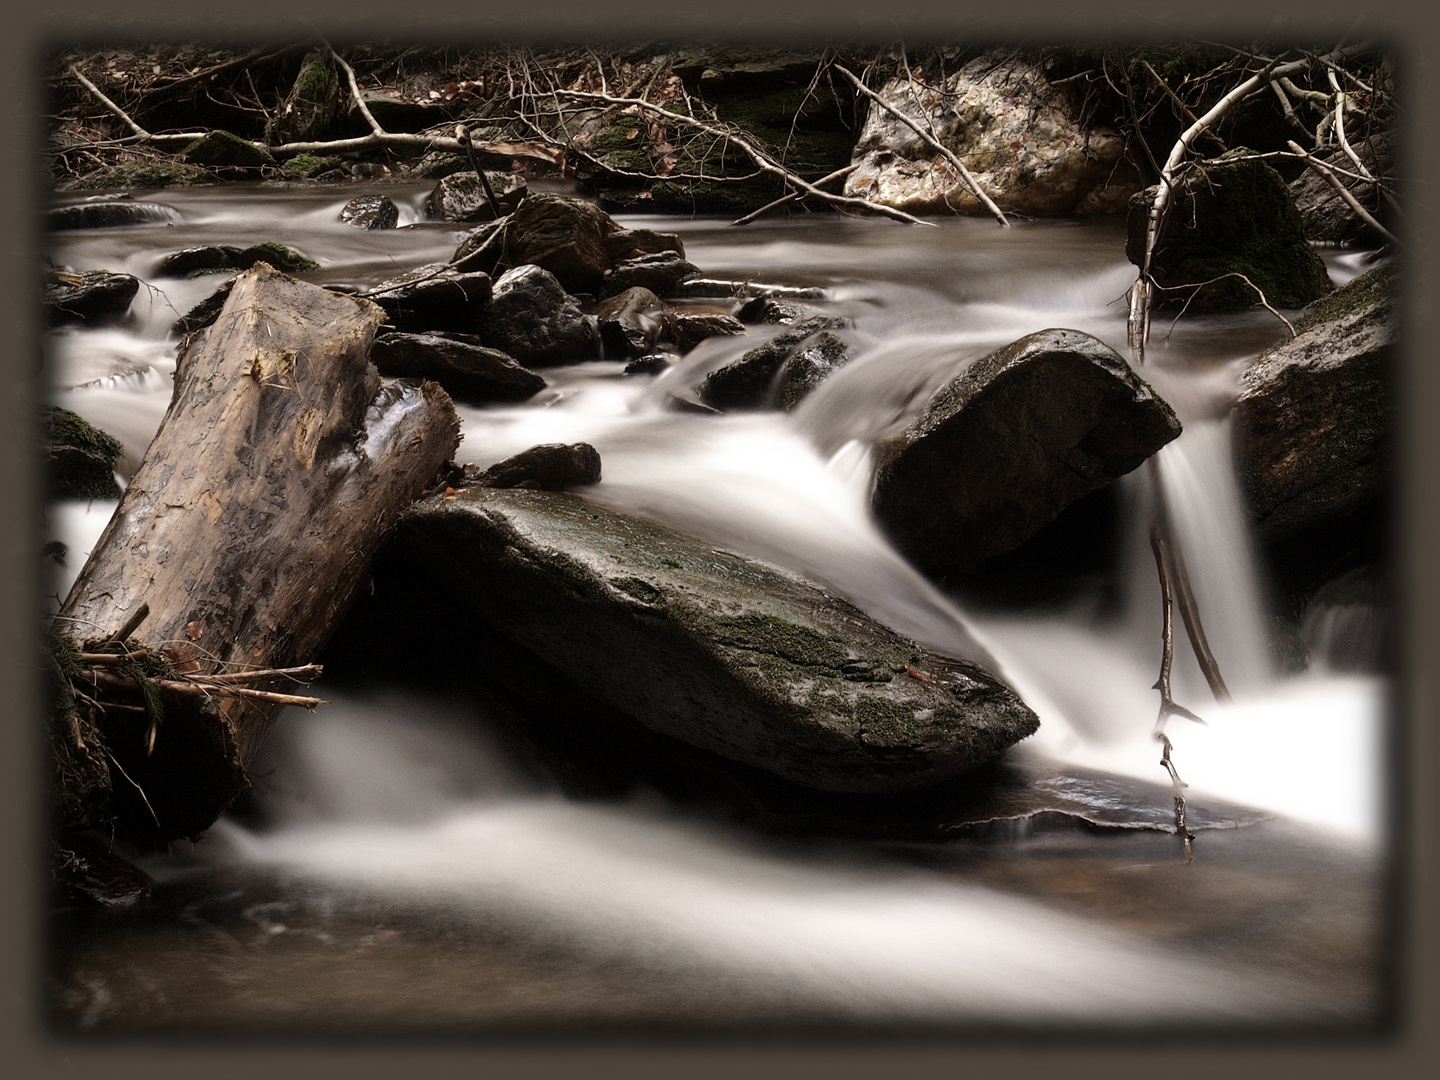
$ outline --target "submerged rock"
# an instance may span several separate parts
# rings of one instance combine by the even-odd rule
[[[616,295],[599,301],[590,311],[598,321],[600,333],[607,357],[643,356],[652,351],[663,324],[666,307],[655,293],[644,287],[632,287]]]
[[[738,359],[710,373],[697,389],[697,398],[716,409],[753,409],[767,407],[772,401],[772,392],[776,376],[791,354],[816,333],[841,327],[845,320],[832,316],[810,316],[795,323],[769,340],[747,351]]]
[[[105,271],[89,271],[82,274],[56,273],[44,287],[44,306],[46,326],[50,328],[73,325],[92,327],[113,324],[125,318],[141,283],[133,276]]]
[[[1296,325],[1300,336],[1265,353],[1242,376],[1234,413],[1234,435],[1237,466],[1247,507],[1266,540],[1280,539],[1339,518],[1380,496],[1393,466],[1392,445],[1397,409],[1392,387],[1399,329],[1392,298],[1393,268],[1382,267],[1365,274],[1305,310]]]
[[[601,459],[594,446],[581,442],[572,444],[540,444],[495,464],[477,475],[473,481],[477,486],[501,489],[516,488],[550,491],[562,491],[599,482],[601,475]]]
[[[567,293],[553,274],[535,265],[523,265],[506,272],[495,283],[491,300],[483,312],[480,334],[487,345],[501,350],[525,365],[550,366],[598,359],[600,352],[600,336],[597,319],[583,314],[577,301]]]
[[[381,283],[366,295],[386,311],[388,322],[399,332],[454,331],[465,333],[479,333],[482,316],[493,292],[490,275],[480,272],[462,272],[441,264],[427,264]]]
[[[502,353],[483,346],[433,334],[389,333],[377,337],[371,347],[370,358],[382,376],[430,379],[440,384],[455,400],[472,404],[525,401],[546,387],[545,380]]]
[[[340,220],[355,227],[371,230],[396,228],[399,218],[399,210],[393,201],[384,195],[373,194],[355,197],[341,209]]]
[[[79,204],[46,210],[44,214],[45,227],[55,230],[116,227],[147,224],[162,224],[179,218],[172,208],[157,204],[125,200],[116,200]]]
[[[1116,352],[1097,339],[1075,330],[1052,329],[1032,334],[970,364],[935,393],[921,414],[899,434],[877,444],[873,511],[897,547],[923,571],[937,578],[965,571],[986,558],[1013,549],[1052,520],[1069,504],[1133,469],[1182,431],[1175,414]]]
[[[790,355],[781,366],[776,376],[776,391],[780,406],[787,411],[793,410],[805,396],[838,368],[849,360],[847,347],[844,341],[830,331],[822,331],[807,340]]]
[[[668,296],[684,279],[699,275],[699,268],[673,251],[664,251],[656,253],[639,255],[617,262],[613,269],[606,272],[601,289],[601,296],[616,295],[632,287],[643,287],[660,296]]]
[[[1307,243],[1300,216],[1283,179],[1264,161],[1242,147],[1189,174],[1177,184],[1152,259],[1151,272],[1165,299],[1187,302],[1191,314],[1248,308],[1260,303],[1259,288],[1270,305],[1277,308],[1301,308],[1333,289],[1322,259]],[[1153,186],[1131,198],[1127,223],[1126,256],[1137,266],[1143,265],[1149,210],[1158,189]]]
[[[1083,121],[1084,101],[1072,85],[1051,85],[1038,51],[995,48],[951,71],[916,69],[925,86],[905,77],[892,79],[878,89],[882,101],[931,132],[964,163],[982,190],[1004,210],[1041,216],[1123,211],[1129,196],[1140,187],[1138,172],[1124,159],[1126,140],[1114,131],[1088,128]],[[867,100],[866,121],[853,152],[857,169],[845,180],[844,195],[868,199],[913,213],[989,214],[951,164],[887,110]]]
[[[444,583],[448,599],[597,699],[654,731],[820,791],[899,792],[932,784],[977,767],[1038,728],[1037,718],[1014,693],[974,662],[932,654],[814,586],[767,564],[725,551],[649,521],[610,512],[573,496],[544,492],[472,490],[449,499],[428,499],[403,516],[395,537],[397,556]]]

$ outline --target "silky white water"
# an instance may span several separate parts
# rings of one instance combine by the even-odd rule
[[[1036,899],[898,864],[878,853],[797,843],[782,849],[646,799],[611,804],[569,801],[510,761],[482,718],[419,698],[343,701],[313,716],[283,716],[269,745],[271,823],[264,829],[223,820],[202,846],[212,865],[245,866],[489,926],[572,952],[590,964],[621,957],[659,971],[742,982],[748,993],[821,1015],[865,1019],[1140,1023],[1298,1019],[1351,1011],[1279,971],[1263,975]],[[589,441],[601,452],[603,478],[586,496],[611,508],[661,519],[704,539],[801,572],[935,651],[986,658],[1041,717],[1041,731],[1015,749],[1156,784],[1165,780],[1154,735],[1160,643],[1159,595],[1147,539],[1150,494],[1138,473],[1124,480],[1123,616],[1101,619],[1085,606],[1045,617],[968,612],[922,577],[890,546],[868,512],[870,443],[970,360],[1025,334],[1055,326],[1084,330],[1123,350],[1123,292],[1134,276],[1115,223],[1030,222],[1005,232],[973,219],[921,230],[875,221],[790,221],[729,230],[722,223],[637,219],[625,223],[681,231],[688,258],[709,275],[824,286],[851,319],[851,361],[794,412],[702,416],[666,409],[666,398],[754,344],[754,339],[711,339],[659,377],[625,377],[615,361],[544,371],[550,388],[522,407],[460,407],[464,438],[457,460],[485,466],[537,443]],[[1284,816],[1343,849],[1376,853],[1383,847],[1385,680],[1322,671],[1281,678],[1267,660],[1264,592],[1230,463],[1225,398],[1243,365],[1278,335],[1272,316],[1247,314],[1182,323],[1142,372],[1181,414],[1186,433],[1155,458],[1207,632],[1236,701],[1216,704],[1178,631],[1174,691],[1208,726],[1172,718],[1166,727],[1191,799],[1210,796]],[[190,244],[281,239],[323,263],[319,280],[368,284],[413,265],[448,258],[459,232],[432,228],[368,234],[337,222],[342,195],[254,191],[157,193],[179,212],[179,224],[55,235],[49,249],[56,262],[148,275],[161,255]],[[45,352],[58,401],[123,439],[128,476],[168,404],[174,347],[164,327],[223,279],[161,282],[129,329],[50,334]],[[63,596],[114,504],[49,506],[46,531],[71,545],[67,567],[50,567],[43,591]],[[403,224],[416,219],[423,190],[399,185]]]

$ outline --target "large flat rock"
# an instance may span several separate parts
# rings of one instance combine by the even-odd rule
[[[448,597],[597,699],[659,733],[810,788],[838,792],[895,792],[920,788],[974,769],[1038,728],[1038,719],[1011,690],[975,663],[931,653],[804,580],[759,561],[720,549],[650,521],[610,512],[571,495],[525,490],[476,490],[448,499],[430,499],[406,513],[394,537],[399,558],[442,583]]]
[[[1013,549],[1055,519],[1067,505],[1134,469],[1181,432],[1174,413],[1114,350],[1092,336],[1075,330],[1053,329],[1032,334],[968,365],[933,395],[923,412],[899,434],[878,444],[874,511],[895,545],[925,573],[939,578],[970,570],[985,559]]]

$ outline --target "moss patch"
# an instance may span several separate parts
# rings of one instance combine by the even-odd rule
[[[257,168],[277,165],[274,157],[265,149],[222,129],[217,129],[186,147],[180,156],[183,161],[190,164],[217,167]]]
[[[714,620],[713,631],[716,639],[731,646],[780,657],[792,663],[814,668],[836,670],[847,661],[847,652],[823,635],[807,627],[785,620],[755,612],[739,616]]]
[[[99,169],[71,185],[71,189],[86,190],[115,190],[157,188],[211,183],[215,181],[214,175],[200,167],[179,162],[147,162],[125,164]]]
[[[280,243],[271,241],[255,245],[245,250],[235,257],[234,265],[245,270],[258,262],[264,262],[287,273],[293,273],[320,269],[319,263]]]
[[[855,714],[864,736],[871,740],[879,742],[906,742],[913,732],[916,722],[913,708],[877,695],[863,695],[856,701]]]
[[[118,499],[122,493],[113,475],[114,463],[125,449],[119,440],[90,424],[77,414],[65,409],[47,408],[42,419],[43,439],[47,453],[45,474],[47,496],[53,499]]]
[[[301,154],[287,160],[281,168],[288,179],[312,179],[335,170],[344,171],[341,162],[337,159],[310,154]]]
[[[1393,309],[1392,297],[1393,293],[1394,267],[1386,264],[1359,276],[1332,294],[1307,306],[1296,321],[1296,330],[1301,332],[1330,321],[1357,316],[1363,316],[1353,329],[1362,329],[1390,317]]]

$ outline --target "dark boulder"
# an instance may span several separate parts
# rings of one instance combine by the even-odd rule
[[[1263,354],[1242,376],[1233,419],[1236,459],[1246,504],[1265,539],[1277,540],[1341,517],[1381,495],[1393,466],[1392,451],[1397,405],[1392,386],[1400,330],[1392,299],[1393,269],[1384,267],[1368,272],[1305,311],[1296,325],[1300,336]]]
[[[431,334],[389,333],[377,337],[372,344],[370,358],[381,375],[389,377],[430,379],[438,383],[457,401],[473,404],[525,401],[547,386],[544,379],[526,369],[504,354],[480,345]]]
[[[133,276],[102,271],[89,271],[82,274],[54,273],[44,287],[44,308],[47,327],[54,328],[71,325],[93,327],[113,324],[124,319],[141,283]]]
[[[647,229],[632,229],[620,228],[605,235],[606,249],[612,264],[643,255],[672,252],[683,258],[684,248],[680,236],[675,233],[662,233]]]
[[[473,482],[476,486],[501,489],[516,488],[551,491],[562,491],[598,483],[601,476],[601,458],[592,445],[582,442],[573,444],[543,444],[532,447],[494,465],[476,476]]]
[[[781,408],[787,411],[793,410],[808,393],[849,359],[847,347],[844,341],[830,331],[821,331],[802,343],[782,364],[776,376],[777,395]]]
[[[234,286],[233,278],[219,287],[216,291],[190,309],[170,326],[168,334],[178,337],[194,332],[213,323],[220,313]]]
[[[197,272],[211,271],[235,267],[238,259],[244,249],[230,245],[195,246],[174,252],[162,258],[155,271],[157,277],[184,277]]]
[[[477,222],[493,220],[495,216],[488,199],[476,173],[472,170],[450,173],[440,179],[431,193],[426,205],[428,215],[433,219],[457,222]],[[487,171],[486,175],[501,207],[501,217],[511,213],[528,192],[524,177],[516,172]]]
[[[639,255],[619,262],[605,274],[601,288],[601,296],[616,295],[632,287],[643,287],[660,296],[670,295],[679,283],[700,273],[699,268],[672,250],[657,253]]]
[[[483,314],[492,294],[492,283],[488,274],[477,272],[460,272],[441,264],[428,264],[388,280],[368,291],[367,297],[385,309],[388,323],[400,332],[418,332],[448,330],[470,333],[479,333]]]
[[[399,215],[398,207],[387,196],[376,194],[355,197],[342,208],[340,215],[341,221],[356,227],[370,230],[395,228],[398,223]]]
[[[234,257],[233,267],[241,270],[251,268],[257,263],[265,263],[287,274],[293,274],[320,269],[320,264],[301,253],[279,242],[270,241],[257,244],[243,250]]]
[[[899,550],[928,575],[942,577],[966,571],[985,559],[1017,547],[1077,499],[1128,472],[1181,433],[1181,425],[1172,411],[1114,350],[1089,335],[1074,330],[1052,329],[1033,334],[971,363],[933,395],[922,413],[899,434],[877,444],[873,511]]]
[[[512,266],[533,264],[550,272],[570,292],[598,293],[605,271],[612,266],[604,238],[620,227],[606,213],[594,205],[575,198],[531,191],[524,198],[511,216],[506,230],[504,258]]]
[[[456,271],[495,274],[503,257],[506,228],[510,219],[508,216],[486,223],[468,232],[452,256],[451,264]]]
[[[265,148],[222,129],[217,129],[188,145],[179,156],[181,161],[187,164],[219,168],[228,168],[254,170],[267,166],[272,167],[277,165],[276,159]]]
[[[473,489],[450,498],[427,499],[401,518],[393,550],[417,572],[435,577],[451,603],[600,702],[661,734],[821,791],[892,792],[921,788],[971,770],[1036,730],[1039,721],[1014,693],[974,662],[930,653],[841,600],[792,575],[645,520],[616,514],[565,493]]]
[[[550,366],[599,359],[600,339],[597,319],[584,314],[576,300],[568,295],[554,275],[536,265],[522,265],[503,274],[495,283],[492,296],[482,315],[480,334],[487,345],[506,353],[525,365]]]
[[[674,365],[675,361],[674,357],[663,354],[650,354],[636,358],[624,367],[623,375],[659,375]]]
[[[745,324],[767,324],[792,325],[815,314],[813,310],[791,302],[767,295],[754,297],[746,301],[736,312],[736,316]]]
[[[1283,179],[1267,163],[1242,148],[1190,173],[1176,185],[1153,256],[1151,270],[1163,300],[1189,303],[1189,313],[1243,309],[1261,303],[1259,295],[1239,274],[1263,292],[1265,300],[1275,308],[1300,308],[1332,290],[1323,260],[1309,247],[1298,212]],[[1148,217],[1157,189],[1150,187],[1130,198],[1125,255],[1137,266],[1143,265]]]
[[[792,325],[769,340],[749,350],[738,359],[710,373],[697,389],[699,399],[712,407],[723,410],[764,408],[772,402],[772,390],[776,376],[784,363],[808,338],[820,332],[837,328],[843,324],[842,318],[828,316],[811,316]]]
[[[708,337],[741,335],[747,332],[746,327],[735,317],[723,311],[692,308],[670,308],[666,321],[666,333],[680,353],[688,353]]]
[[[121,492],[114,475],[114,463],[124,452],[124,446],[111,435],[91,425],[76,413],[63,409],[48,407],[43,411],[42,438],[46,497],[52,499],[120,499]]]
[[[600,301],[591,308],[591,313],[596,317],[607,357],[642,356],[652,351],[663,324],[666,308],[662,301],[651,290],[641,287],[634,287]]]
[[[178,215],[172,208],[157,204],[122,200],[78,204],[50,209],[44,212],[44,221],[47,228],[53,230],[118,227],[148,224],[164,224],[178,219]]]

